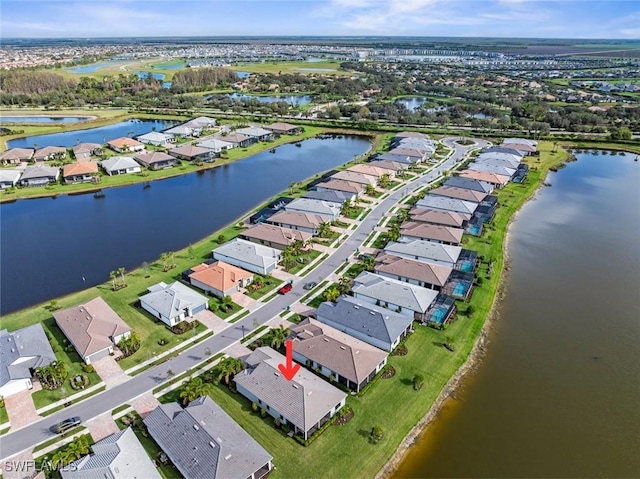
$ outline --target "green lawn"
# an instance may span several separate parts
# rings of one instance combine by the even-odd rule
[[[348,218],[354,220],[364,211],[364,207],[356,206],[352,205],[349,209],[346,216]]]
[[[353,73],[339,70],[341,62],[336,60],[327,60],[318,62],[292,61],[262,62],[264,63],[241,63],[233,66],[234,70],[250,72],[251,73],[288,73],[330,75],[350,75]],[[330,70],[331,71],[304,70],[305,68],[314,69]]]
[[[295,266],[286,271],[292,274],[297,274],[301,270],[306,267],[311,263],[319,256],[321,255],[321,252],[316,250],[312,250],[297,256]]]
[[[279,279],[272,276],[264,276],[264,286],[257,290],[248,290],[245,294],[251,298],[256,300],[261,298],[281,285],[283,281]]]
[[[226,319],[230,316],[236,313],[242,309],[241,306],[232,301],[228,305],[223,307],[222,300],[216,297],[214,297],[209,300],[210,308],[216,315],[222,319]]]
[[[9,420],[8,415],[6,409],[4,406],[0,407],[0,424],[3,424],[8,422]]]

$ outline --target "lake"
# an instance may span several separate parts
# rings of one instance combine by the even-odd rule
[[[69,72],[74,73],[95,73],[98,69],[118,63],[119,62],[113,61],[105,61],[101,62],[69,68],[65,69]]]
[[[285,102],[291,105],[305,105],[311,103],[313,100],[312,96],[308,95],[298,95],[264,96],[250,95],[238,93],[232,93],[232,94],[225,95],[234,100],[249,100],[254,99],[261,103]]]
[[[94,117],[87,116],[46,116],[42,115],[32,116],[25,116],[12,115],[8,116],[0,116],[0,124],[13,123],[73,123],[90,120]]]
[[[152,66],[153,69],[164,70],[171,70],[184,68],[186,67],[186,63],[174,63],[172,64],[157,64]]]
[[[0,270],[3,280],[0,285],[0,313],[4,314],[103,282],[109,278],[109,272],[119,267],[131,269],[157,259],[162,252],[179,250],[209,235],[235,220],[267,199],[287,189],[290,184],[338,166],[369,150],[370,142],[363,137],[342,136],[304,140],[300,147],[290,144],[277,147],[274,153],[266,152],[213,169],[149,183],[147,189],[141,184],[104,190],[105,197],[98,199],[89,194],[25,200],[0,205]]]
[[[165,76],[164,74],[160,73],[145,72],[139,71],[141,72],[136,72],[136,74],[139,78],[143,79],[144,78],[148,78],[149,75],[151,75],[153,79],[158,80],[164,80]]]
[[[169,128],[177,123],[173,121],[147,120],[136,120],[134,119],[96,128],[41,135],[14,139],[7,142],[7,148],[27,148],[34,147],[34,143],[40,148],[47,146],[54,146],[71,147],[81,142],[106,143],[106,141],[125,136],[129,137],[144,134],[153,131],[160,131]]]
[[[510,229],[508,287],[490,335],[486,355],[476,371],[465,381],[457,400],[451,399],[405,459],[395,478],[439,477],[638,477],[640,470],[640,310],[638,300],[640,289],[640,164],[631,156],[580,153],[577,160],[546,179],[553,186],[540,189],[534,201],[524,206]]]

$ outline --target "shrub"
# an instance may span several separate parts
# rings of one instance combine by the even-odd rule
[[[280,428],[281,424],[281,420],[278,418],[274,418],[274,424],[276,428]]]
[[[382,428],[377,425],[372,427],[369,437],[369,441],[373,444],[375,444],[379,443],[382,439],[384,435]]]
[[[86,373],[95,373],[95,369],[93,365],[84,363],[83,362],[82,367],[83,371]]]
[[[262,418],[265,418],[267,414],[267,413],[266,409],[262,408],[261,409],[260,413]]]
[[[252,410],[253,412],[257,412],[258,410],[258,404],[254,402],[252,404]]]
[[[423,389],[422,388],[424,384],[424,376],[419,373],[413,376],[413,389],[417,391],[421,389]]]

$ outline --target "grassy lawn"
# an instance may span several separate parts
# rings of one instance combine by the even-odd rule
[[[344,276],[346,276],[350,278],[354,278],[358,276],[363,270],[364,272],[364,266],[361,264],[353,264],[344,274]]]
[[[0,424],[3,424],[8,422],[9,420],[8,415],[6,409],[4,406],[0,407]]]
[[[248,291],[245,294],[251,298],[256,300],[261,298],[270,292],[274,290],[280,286],[284,282],[279,279],[272,276],[264,276],[264,285],[261,289]]]
[[[251,73],[288,73],[330,75],[351,75],[351,72],[338,70],[341,62],[336,60],[327,60],[316,62],[294,61],[289,61],[254,63],[240,63],[233,66],[233,70],[244,71]],[[313,69],[330,70],[328,71],[318,71]],[[312,70],[305,70],[307,68]]]
[[[365,208],[360,206],[351,206],[346,217],[350,219],[354,220],[363,212]]]
[[[308,252],[297,256],[296,258],[296,262],[295,266],[286,271],[292,274],[296,274],[312,262],[319,256],[321,255],[321,252],[316,250],[312,250]]]
[[[209,301],[210,308],[216,315],[222,319],[226,319],[230,316],[234,314],[242,309],[242,307],[234,302],[229,303],[225,307],[220,299],[216,297],[212,297]]]
[[[135,412],[130,412],[124,417],[128,417],[130,421],[133,417],[133,424],[132,428],[134,433],[147,453],[151,461],[157,464],[157,470],[162,477],[166,479],[180,479],[182,476],[171,462],[163,465],[158,459],[159,456],[162,451],[153,438],[148,434],[140,416]],[[125,429],[129,425],[125,425],[121,417],[115,421],[120,430]]]
[[[371,247],[379,249],[384,249],[389,242],[389,241],[386,234],[384,233],[380,233],[376,238],[371,246]]]

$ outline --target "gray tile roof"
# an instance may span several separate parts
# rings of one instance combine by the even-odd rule
[[[268,136],[273,134],[273,132],[259,127],[248,127],[246,128],[241,128],[236,130],[237,133],[247,136],[252,137],[257,137]]]
[[[212,126],[216,126],[216,120],[210,117],[201,116],[188,121],[182,124],[186,126],[193,128],[200,128]]]
[[[216,253],[243,261],[263,268],[279,261],[281,252],[276,249],[254,243],[237,238],[228,242],[213,250],[214,258]]]
[[[384,308],[373,305],[344,295],[336,303],[328,302],[323,302],[317,310],[317,319],[322,322],[329,321],[351,330],[364,333],[371,337],[387,343],[392,343],[412,324],[413,318],[401,315]]]
[[[475,162],[480,162],[488,160],[495,160],[507,162],[511,167],[516,168],[522,161],[522,157],[518,155],[506,153],[498,152],[482,152],[476,157]]]
[[[473,214],[478,206],[477,203],[451,198],[427,194],[424,198],[419,200],[416,204],[417,207],[424,208],[440,209],[441,210],[453,211],[461,213]]]
[[[22,172],[18,170],[0,169],[0,182],[8,182],[15,183],[20,177],[22,173]]]
[[[174,135],[169,133],[165,133],[154,131],[148,133],[137,136],[136,139],[143,142],[145,141],[158,142],[167,142],[175,137]]]
[[[234,144],[223,140],[218,138],[210,138],[198,143],[197,146],[203,148],[207,148],[205,149],[217,151],[234,147]]]
[[[105,170],[110,171],[114,171],[138,167],[138,168],[142,167],[133,158],[125,156],[115,156],[108,159],[100,161],[100,164]]]
[[[513,148],[509,148],[508,146],[493,146],[495,147],[486,148],[481,151],[481,153],[506,153],[516,155],[522,158],[526,155],[521,151],[517,149]]]
[[[327,190],[321,191],[313,190],[315,191],[310,191],[304,194],[303,198],[315,199],[339,204],[342,205],[346,200],[351,198],[353,196],[340,191],[334,190]]]
[[[468,169],[474,171],[487,172],[499,175],[510,177],[516,172],[516,168],[502,166],[502,164],[498,164],[493,161],[487,161],[481,162],[471,163],[468,167]]]
[[[278,364],[284,364],[287,358],[269,347],[256,348],[256,352],[247,358],[247,363],[254,366],[247,369],[233,378],[235,382],[280,413],[290,422],[303,431],[307,431],[316,424],[346,397],[346,394],[314,374],[301,367],[291,381],[286,380],[278,368]]]
[[[208,304],[208,299],[185,285],[177,281],[169,285],[163,282],[158,283],[148,288],[150,292],[140,297],[140,300],[144,302],[167,318],[176,318],[188,308],[193,309],[204,304]]]
[[[290,328],[291,335],[293,339],[293,350],[307,358],[328,368],[358,385],[367,378],[387,357],[388,353],[316,320],[308,318],[297,325]]]
[[[404,170],[408,168],[408,164],[390,160],[383,160],[377,159],[368,163],[371,164],[370,165],[387,169],[398,171]]]
[[[176,402],[158,406],[143,420],[150,434],[186,479],[246,479],[271,461],[273,457],[263,448],[209,397],[201,397],[182,409]]]
[[[354,285],[352,289],[354,296],[361,295],[397,305],[415,312],[423,313],[427,311],[438,295],[437,291],[428,289],[418,286],[388,278],[372,273],[365,271],[355,278]]]
[[[30,368],[42,367],[57,360],[40,322],[12,332],[5,330],[0,331],[0,387],[11,380],[31,378]]]
[[[427,258],[448,263],[456,263],[460,255],[462,249],[457,246],[446,245],[424,240],[405,240],[407,241],[392,242],[385,247],[385,253],[406,257],[413,258],[417,257],[422,258]]]
[[[21,180],[34,179],[38,178],[47,177],[58,178],[61,170],[57,167],[52,167],[41,165],[37,165],[35,166],[30,166],[26,167],[22,175]]]
[[[126,428],[99,441],[91,446],[93,453],[75,461],[61,471],[62,479],[128,479],[132,478],[147,479],[162,479],[153,463],[131,428]]]
[[[297,211],[319,215],[329,216],[329,217],[333,218],[339,215],[341,210],[340,206],[333,203],[314,199],[304,198],[298,198],[285,205],[285,211]]]
[[[470,189],[477,191],[481,191],[487,193],[491,193],[495,187],[489,183],[478,180],[460,177],[458,176],[452,176],[447,179],[444,184],[445,186],[449,186],[461,188]]]

